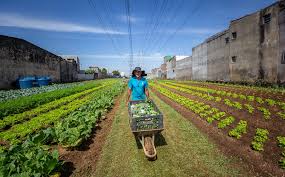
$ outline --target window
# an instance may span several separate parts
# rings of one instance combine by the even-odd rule
[[[232,32],[232,38],[233,40],[237,38],[237,33],[236,32]]]
[[[232,56],[232,63],[236,63],[237,56],[236,58],[236,56]]]
[[[265,32],[264,25],[261,25],[260,28],[260,43],[263,43],[265,38]]]
[[[270,23],[271,19],[271,14],[267,14],[263,16],[263,23],[266,24]]]
[[[226,37],[225,40],[226,44],[229,43],[229,37]]]
[[[281,64],[285,64],[285,51],[282,52],[281,60]]]

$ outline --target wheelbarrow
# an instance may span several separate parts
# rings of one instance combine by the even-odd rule
[[[133,117],[133,115],[131,111],[131,106],[138,103],[145,102],[144,100],[139,100],[137,101],[130,101],[128,105],[129,119],[130,126],[131,130],[136,138],[138,138],[138,139],[142,146],[146,157],[150,160],[156,160],[157,156],[157,152],[155,146],[155,138],[156,134],[157,134],[164,130],[163,125],[163,116],[155,104],[152,100],[148,101],[154,106],[154,110],[160,114],[156,115],[147,115],[140,117]]]

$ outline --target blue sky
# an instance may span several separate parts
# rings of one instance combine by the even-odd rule
[[[105,67],[111,70],[118,69],[125,72],[129,71],[128,59],[130,51],[129,46],[127,22],[126,17],[125,0],[92,0],[91,5],[89,0],[2,0],[0,8],[0,34],[22,38],[39,46],[57,55],[75,55],[80,57],[81,63],[81,68],[86,68],[91,65],[96,65],[100,67]],[[275,2],[275,0],[130,0],[131,14],[131,19],[134,59],[134,65],[142,66],[147,71],[162,64],[163,55],[191,55],[192,47],[200,43],[206,38],[228,27],[230,20],[235,19],[258,10]]]

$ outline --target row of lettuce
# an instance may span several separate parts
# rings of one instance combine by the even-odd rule
[[[51,99],[52,96],[48,97],[49,101],[44,101],[46,97],[35,99],[35,97],[44,93],[20,98],[42,103],[42,104],[19,111],[15,111],[6,116],[2,117],[0,137],[2,144],[0,158],[0,176],[49,176],[55,172],[60,170],[64,162],[61,162],[57,151],[50,146],[58,144],[65,148],[72,148],[80,146],[91,134],[93,129],[98,121],[111,109],[114,102],[114,98],[122,92],[125,85],[122,80],[108,80],[95,81],[72,88],[75,90],[72,95],[70,88],[54,91],[56,99]],[[62,91],[67,91],[69,94],[62,96]]]
[[[207,85],[216,86],[220,86],[225,87],[238,89],[243,90],[251,90],[258,91],[266,93],[270,93],[277,94],[284,93],[285,91],[285,87],[283,86],[274,85],[274,84],[270,87],[266,87],[250,85],[245,85],[230,83],[219,83],[203,81],[196,81],[193,80],[189,81],[183,81],[181,82],[186,82],[190,84],[204,85],[209,86]]]
[[[217,127],[220,129],[224,129],[228,127],[233,127],[228,130],[228,135],[237,139],[240,139],[243,135],[247,133],[249,127],[248,123],[246,119],[238,119],[234,117],[231,113],[221,111],[218,107],[214,106],[211,104],[206,104],[203,100],[210,100],[216,102],[222,101],[218,98],[207,94],[203,94],[199,92],[193,92],[193,90],[187,90],[183,87],[173,86],[176,85],[172,83],[168,84],[161,82],[158,84],[150,83],[150,86],[161,94],[165,96],[183,106],[192,111],[198,115],[209,123],[217,122]],[[265,128],[256,128],[254,136],[251,143],[251,148],[256,151],[264,151],[264,145],[268,139],[269,135],[269,131]],[[279,147],[284,147],[284,151],[281,155],[281,159],[279,160],[279,164],[281,168],[285,168],[285,136],[278,136],[276,140]],[[195,96],[203,99],[191,99],[182,95],[175,93],[170,89],[174,89],[183,92],[190,93]],[[237,119],[238,121],[236,126],[232,126]]]
[[[2,102],[18,98],[26,96],[28,96],[41,93],[54,91],[56,90],[70,88],[78,86],[83,85],[86,83],[84,82],[77,82],[75,83],[58,84],[54,84],[46,86],[36,87],[25,89],[6,90],[0,90],[0,102]]]
[[[253,95],[245,95],[245,94],[226,91],[217,90],[209,88],[205,88],[197,86],[190,85],[178,83],[167,81],[162,81],[161,84],[167,87],[179,90],[179,91],[194,95],[199,97],[203,99],[207,99],[209,101],[213,101],[221,103],[234,109],[240,110],[244,110],[252,115],[256,112],[260,112],[265,120],[269,120],[273,116],[277,116],[280,118],[285,120],[285,101],[278,101],[273,99],[267,98],[263,98]]]

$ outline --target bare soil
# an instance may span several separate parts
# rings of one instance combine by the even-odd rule
[[[98,122],[92,133],[91,137],[83,143],[80,147],[73,150],[67,150],[59,146],[58,145],[58,150],[60,155],[60,159],[65,161],[63,168],[62,175],[63,177],[68,176],[80,176],[82,177],[89,176],[95,172],[96,168],[96,164],[99,159],[101,153],[107,137],[112,127],[112,123],[114,119],[116,113],[119,107],[120,102],[123,94],[115,98],[115,103],[111,111],[107,113],[103,119]]]
[[[214,107],[218,108],[222,111],[232,114],[236,119],[235,123],[223,130],[218,129],[216,126],[217,123],[208,124],[205,119],[201,119],[198,115],[163,95],[159,93],[154,89],[152,88],[155,94],[166,103],[170,105],[181,114],[186,118],[192,122],[203,132],[207,134],[210,140],[217,144],[220,150],[229,156],[235,156],[239,157],[241,162],[241,166],[245,165],[249,172],[250,172],[256,176],[285,176],[285,171],[279,168],[278,161],[280,158],[281,149],[277,147],[275,136],[277,135],[271,133],[269,128],[275,129],[279,129],[279,133],[283,131],[282,126],[279,126],[278,123],[270,123],[270,126],[264,124],[264,121],[257,114],[256,117],[248,117],[247,112],[237,111],[233,110],[233,109],[215,102],[210,102],[196,98],[188,94],[183,93],[173,89],[170,90],[181,95],[189,98],[195,100],[201,101]],[[270,141],[266,142],[265,149],[263,153],[261,153],[254,151],[250,148],[250,144],[255,133],[256,127],[269,129],[270,134],[269,137]],[[248,130],[247,134],[243,136],[240,140],[235,139],[228,136],[228,131],[235,126],[240,119],[245,119],[248,123]]]

